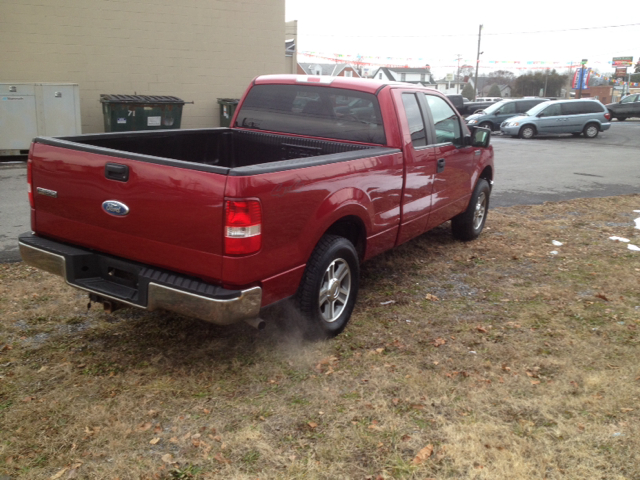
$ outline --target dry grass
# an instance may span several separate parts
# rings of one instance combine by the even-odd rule
[[[454,241],[445,226],[365,264],[360,298],[349,328],[335,340],[313,344],[300,341],[293,314],[272,311],[268,329],[260,333],[243,324],[224,329],[167,314],[120,311],[110,316],[93,309],[87,312],[84,294],[60,284],[59,279],[19,264],[0,265],[0,473],[16,478],[74,478],[387,479],[391,478],[554,479],[640,479],[640,411],[639,288],[640,254],[607,237],[621,235],[640,245],[640,230],[633,229],[640,195],[492,210],[487,230],[480,240],[465,244]]]

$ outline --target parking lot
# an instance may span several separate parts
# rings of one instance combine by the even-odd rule
[[[629,120],[624,122],[613,122],[611,129],[594,139],[576,138],[567,135],[558,137],[539,137],[529,140],[515,139],[497,134],[491,140],[495,150],[496,177],[492,197],[492,206],[527,205],[578,198],[611,196],[636,193],[640,182],[640,173],[637,168],[637,152],[640,147],[640,120]],[[2,195],[0,202],[0,262],[18,261],[17,235],[30,229],[29,210],[26,192],[26,169],[24,163],[0,164],[0,188]]]

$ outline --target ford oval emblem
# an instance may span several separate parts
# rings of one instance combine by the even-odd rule
[[[129,207],[123,203],[115,200],[108,200],[104,202],[103,201],[102,206],[103,210],[107,213],[114,216],[126,216],[129,212]]]

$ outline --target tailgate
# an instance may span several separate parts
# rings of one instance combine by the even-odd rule
[[[32,151],[32,173],[35,209],[33,225],[37,234],[136,261],[199,277],[212,282],[220,279],[222,260],[222,213],[224,190],[227,177],[221,174],[79,151],[36,143]],[[120,173],[128,170],[128,179],[112,179],[107,176],[118,178]],[[115,204],[103,203],[109,201],[119,202]]]

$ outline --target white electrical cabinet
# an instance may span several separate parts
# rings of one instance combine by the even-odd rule
[[[0,155],[18,155],[28,153],[32,139],[37,136],[58,136],[75,135],[81,133],[81,126],[79,88],[76,84],[34,83],[0,83]]]

